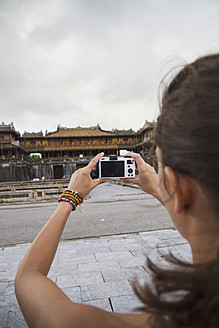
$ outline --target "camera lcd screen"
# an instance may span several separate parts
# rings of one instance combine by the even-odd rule
[[[101,161],[101,177],[105,178],[106,177],[124,177],[124,161],[113,161],[109,160],[111,161]]]

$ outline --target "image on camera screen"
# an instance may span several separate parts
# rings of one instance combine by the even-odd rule
[[[124,161],[102,161],[101,164],[101,177],[124,177]]]

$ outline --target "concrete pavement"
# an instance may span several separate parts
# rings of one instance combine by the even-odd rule
[[[180,258],[191,261],[191,252],[188,243],[173,229],[157,231],[95,238],[72,240],[74,241],[62,241],[59,245],[58,250],[49,274],[49,277],[74,301],[98,306],[108,311],[125,312],[131,312],[140,304],[134,294],[130,283],[135,275],[141,282],[151,279],[145,263],[145,258],[144,254],[148,255],[153,261],[158,262],[162,265],[166,263],[163,255],[170,250]],[[14,294],[14,287],[13,283],[15,275],[21,261],[29,246],[30,245],[19,245],[12,247],[0,248],[0,327],[9,328],[27,327],[21,313]]]
[[[145,194],[131,194],[129,195],[114,195],[106,197],[91,197],[82,204],[83,215],[80,214],[79,210],[72,212],[64,230],[62,236],[62,240],[106,236],[127,233],[133,233],[153,230],[174,228],[166,210],[156,199],[149,195]],[[0,246],[28,243],[32,242],[35,237],[45,224],[54,211],[57,206],[57,202],[51,203],[27,204],[8,205],[0,207],[0,224],[1,228],[0,241]]]

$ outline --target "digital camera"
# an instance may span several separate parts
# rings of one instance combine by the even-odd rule
[[[99,161],[99,177],[102,178],[131,178],[135,177],[135,160],[131,157],[123,157],[115,155],[111,155],[108,157],[102,157]]]

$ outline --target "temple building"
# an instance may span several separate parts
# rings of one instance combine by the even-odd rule
[[[136,153],[140,153],[141,155],[145,160],[145,161],[151,165],[157,170],[157,160],[155,152],[156,150],[155,138],[155,134],[156,122],[151,122],[145,121],[144,125],[141,129],[137,131],[136,135],[137,141],[135,145],[134,150]]]
[[[21,148],[19,140],[20,140],[20,134],[19,132],[15,130],[13,123],[6,125],[3,121],[0,125],[0,153],[1,157],[15,157],[17,158],[23,155],[26,155],[26,151]]]
[[[47,133],[44,137],[42,132],[36,133],[24,133],[20,139],[21,146],[28,154],[33,153],[40,153],[43,158],[56,158],[69,157],[73,158],[78,157],[87,157],[91,158],[103,150],[106,155],[115,154],[120,154],[121,149],[133,150],[133,146],[136,142],[136,133],[131,130],[120,131],[116,130],[111,132],[102,130],[98,124],[96,127],[84,128],[79,127],[75,128],[69,128],[58,126],[56,132]]]
[[[45,136],[42,131],[38,132],[24,132],[22,136],[15,129],[12,123],[8,125],[4,123],[0,124],[0,145],[1,149],[0,166],[0,182],[7,181],[12,181],[31,180],[35,178],[53,179],[70,178],[71,174],[78,168],[82,167],[88,163],[90,159],[100,152],[104,152],[106,156],[113,154],[122,155],[128,151],[138,152],[147,162],[156,167],[155,146],[154,135],[156,122],[146,122],[143,127],[136,132],[131,129],[127,130],[121,130],[115,129],[111,131],[102,130],[98,123],[96,126],[87,128],[78,127],[74,128],[69,128],[58,126],[56,131],[50,132],[45,131]]]

